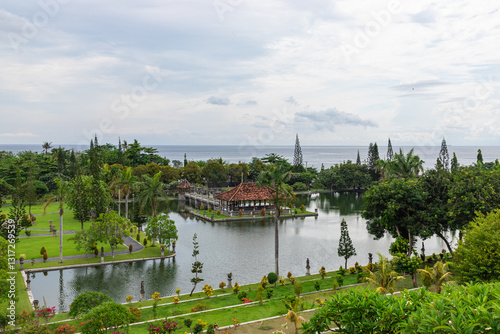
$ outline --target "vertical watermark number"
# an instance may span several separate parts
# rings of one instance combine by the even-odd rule
[[[6,312],[8,320],[8,325],[14,326],[16,318],[16,277],[15,266],[16,254],[15,250],[16,236],[16,223],[11,219],[6,222],[7,223],[8,243],[8,252],[7,256],[8,268],[7,276],[8,288],[8,299],[9,301]]]

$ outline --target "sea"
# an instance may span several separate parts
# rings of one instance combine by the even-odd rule
[[[168,159],[183,161],[185,154],[188,161],[195,161],[221,158],[228,163],[251,162],[253,157],[261,158],[273,153],[284,157],[291,163],[293,162],[295,146],[258,146],[244,145],[240,146],[234,145],[144,145],[144,146],[156,148],[159,155]],[[368,146],[301,146],[304,166],[320,169],[322,165],[326,168],[348,161],[355,162],[359,151],[361,161],[367,161]],[[471,165],[476,163],[477,159],[478,149],[481,149],[484,163],[500,159],[500,146],[448,146],[450,162],[454,152],[460,165]],[[429,169],[435,166],[441,147],[437,146],[405,146],[401,147],[393,146],[393,153],[401,151],[406,154],[412,149],[424,162],[424,168]],[[43,152],[41,145],[33,144],[26,145],[18,144],[5,145],[0,144],[0,151],[10,151],[16,154],[24,151]],[[80,145],[52,144],[52,147],[62,147],[66,149],[72,149],[79,151],[89,149]],[[379,146],[379,154],[382,159],[387,156],[387,146]]]

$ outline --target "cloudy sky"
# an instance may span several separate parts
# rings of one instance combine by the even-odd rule
[[[136,138],[143,144],[293,145],[297,132],[303,145],[367,145],[371,142],[386,143],[389,136],[394,145],[439,145],[444,135],[450,145],[500,145],[500,60],[498,50],[500,39],[500,15],[497,1],[476,1],[444,0],[439,1],[265,0],[159,0],[155,1],[91,0],[42,0],[38,1],[4,1],[0,10],[0,144],[39,144],[45,141],[61,144],[86,144],[96,133],[101,143]]]

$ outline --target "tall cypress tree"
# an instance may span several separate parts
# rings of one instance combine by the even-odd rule
[[[390,138],[388,140],[388,147],[387,156],[387,160],[392,161],[393,159],[393,150]]]
[[[451,171],[452,173],[457,171],[459,167],[458,159],[457,158],[455,152],[453,152],[453,157],[451,161]]]
[[[347,269],[347,262],[349,258],[356,255],[356,252],[351,239],[349,235],[347,223],[346,222],[344,218],[341,223],[341,236],[339,241],[338,254],[339,257],[344,257],[345,261],[345,269]]]
[[[377,171],[376,166],[377,160],[379,160],[379,153],[377,143],[371,144],[373,143],[370,143],[368,151],[368,159],[367,163],[368,171],[371,176],[373,181],[377,181],[380,177],[380,173]]]
[[[444,170],[449,170],[450,166],[449,165],[449,155],[447,147],[446,140],[443,138],[441,145],[441,149],[439,154],[439,158],[438,158],[441,164],[442,168],[446,169]]]
[[[478,166],[482,166],[484,162],[483,163],[483,158],[482,154],[481,149],[478,149],[477,158],[477,164]]]
[[[301,148],[298,136],[298,134],[296,134],[296,140],[294,154],[294,158],[293,162],[294,168],[296,172],[300,172],[304,169],[303,164],[303,157]]]
[[[356,165],[360,166],[361,164],[361,162],[359,150],[358,150],[357,154]]]
[[[123,152],[121,143],[121,139],[119,136],[118,151],[118,155],[117,159],[118,164],[124,165],[123,164]]]

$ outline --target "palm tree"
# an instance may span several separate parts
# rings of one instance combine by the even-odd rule
[[[378,251],[379,262],[377,265],[377,270],[374,272],[368,270],[368,276],[364,279],[378,290],[381,294],[385,294],[394,290],[394,285],[397,280],[403,279],[403,276],[399,276],[399,274],[393,270],[392,271],[392,266],[389,260]]]
[[[59,223],[60,245],[60,258],[59,262],[62,263],[63,261],[63,224],[64,204],[64,200],[68,189],[68,185],[67,181],[64,181],[58,178],[54,178],[57,185],[57,191],[56,195],[49,198],[46,202],[44,206],[44,214],[51,203],[55,201],[59,201]]]
[[[128,200],[130,195],[134,189],[137,181],[136,177],[132,175],[132,167],[127,167],[126,169],[122,171],[122,173],[121,177],[118,181],[120,186],[121,186],[121,194],[125,196],[125,215],[127,219],[128,217]]]
[[[425,286],[428,287],[433,284],[436,288],[437,293],[440,294],[442,284],[450,279],[452,275],[448,270],[448,265],[438,260],[431,269],[427,266],[423,269],[418,269],[416,273],[420,273]]]
[[[283,163],[273,164],[270,171],[262,171],[257,180],[257,185],[266,185],[274,189],[275,193],[272,199],[275,208],[274,212],[275,226],[275,272],[279,277],[279,242],[278,225],[280,214],[280,204],[290,198],[294,198],[295,195],[291,186],[286,183],[291,178],[291,172],[287,170],[285,165]]]
[[[42,147],[45,151],[45,155],[49,154],[48,153],[48,150],[53,147],[51,146],[52,142],[43,142]]]
[[[146,205],[151,205],[152,217],[156,217],[157,205],[157,197],[163,197],[165,194],[165,187],[164,183],[160,181],[161,171],[151,177],[147,175],[143,175],[144,180],[140,185],[140,190],[138,194],[138,199],[142,210]]]
[[[413,147],[408,154],[405,156],[401,149],[399,154],[397,153],[394,155],[393,160],[377,160],[377,169],[380,170],[384,179],[395,178],[405,178],[405,179],[417,177],[421,171],[423,173],[423,165],[424,161],[419,158],[416,154],[415,156]]]

